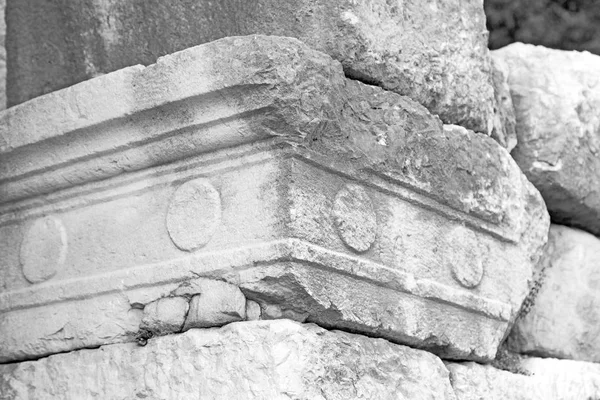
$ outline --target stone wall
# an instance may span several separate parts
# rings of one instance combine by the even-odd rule
[[[600,56],[519,44],[488,52],[481,2],[446,0],[425,7],[415,1],[396,6],[384,0],[323,2],[179,3],[172,9],[132,2],[36,2],[8,0],[9,86],[24,96],[0,117],[0,399],[176,398],[189,399],[600,399],[600,296],[600,224],[599,164],[600,134]],[[135,63],[147,55],[149,62],[120,69],[113,62]],[[251,29],[288,36],[255,34],[228,37]],[[143,43],[161,44],[145,55]],[[119,57],[129,42],[131,58]],[[155,36],[166,28],[180,35]],[[207,24],[189,22],[199,14]]]

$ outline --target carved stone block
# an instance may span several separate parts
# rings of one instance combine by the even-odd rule
[[[344,78],[341,64],[294,39],[251,35],[224,39],[161,58],[154,66],[127,68],[24,103],[0,114],[0,199],[0,263],[0,362],[22,360],[74,349],[135,340],[146,305],[166,296],[194,296],[194,279],[209,278],[238,286],[248,300],[259,303],[263,318],[290,318],[363,333],[430,350],[444,357],[490,361],[528,291],[527,282],[547,235],[548,216],[541,198],[505,150],[492,139],[457,126],[445,126],[422,106],[400,95]]]

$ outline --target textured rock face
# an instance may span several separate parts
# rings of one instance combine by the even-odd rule
[[[493,52],[493,57],[508,65],[509,73],[508,81],[516,113],[518,144],[511,154],[532,183],[539,189],[555,222],[575,226],[600,235],[600,124],[600,79],[598,75],[600,68],[600,57],[589,53],[568,52],[521,44],[514,44]]]
[[[254,36],[224,39],[165,57],[152,67],[130,67],[27,102],[0,114],[0,150],[5,163],[0,164],[0,252],[4,255],[0,262],[0,361],[12,361],[139,338],[144,307],[161,298],[205,296],[199,281],[208,278],[235,286],[226,302],[215,288],[205,305],[216,314],[243,319],[249,300],[258,304],[246,318],[288,318],[359,332],[430,350],[447,358],[490,361],[528,291],[527,282],[547,236],[548,216],[541,198],[506,151],[492,139],[457,126],[446,125],[410,98],[345,78],[340,63],[292,38]],[[44,250],[44,262],[29,256],[36,247]]]
[[[231,324],[221,329],[191,330],[183,334],[151,339],[145,347],[129,344],[107,346],[94,350],[85,350],[52,356],[38,361],[9,365],[0,365],[0,399],[53,399],[58,398],[81,399],[96,398],[109,399],[140,398],[163,399],[357,399],[407,399],[448,400],[455,399],[444,363],[432,354],[376,339],[337,331],[329,332],[312,324],[304,325],[289,321],[263,321]]]
[[[526,358],[521,361],[519,368],[529,375],[516,374],[496,369],[489,365],[483,365],[472,363],[446,363],[447,368],[450,372],[450,377],[457,400],[503,400],[507,399],[516,400],[569,400],[596,399],[600,398],[600,365],[580,361],[533,358]]]
[[[538,292],[526,314],[518,319],[509,337],[509,345],[516,351],[544,356],[600,362],[600,240],[585,232],[558,225],[552,225],[550,231],[548,245],[538,267]]]
[[[349,0],[321,1],[308,0],[198,1],[192,3],[175,0],[81,2],[73,5],[57,0],[40,3],[35,0],[9,0],[7,14],[12,23],[8,30],[9,77],[8,96],[9,104],[14,105],[35,97],[111,71],[140,63],[146,65],[154,63],[157,57],[227,36],[265,34],[295,37],[341,61],[348,75],[369,82],[410,97],[440,116],[445,123],[457,124],[488,134],[492,132],[494,100],[493,91],[489,77],[490,65],[483,8],[480,0],[443,0],[424,7],[420,1],[388,2],[383,0],[353,1]]]

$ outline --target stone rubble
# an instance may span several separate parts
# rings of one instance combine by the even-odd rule
[[[162,298],[145,305],[143,312],[143,316],[140,325],[140,329],[145,329],[151,332],[155,335],[161,335],[179,332],[182,330],[189,309],[188,300],[182,297],[169,297]]]
[[[232,322],[245,320],[246,316],[246,299],[238,287],[221,281],[201,280],[202,284],[202,290],[191,298],[189,304],[189,309],[183,329],[184,331],[193,328],[203,328],[220,326]]]
[[[600,135],[600,56],[584,52],[555,50],[537,46],[516,43],[492,52],[493,59],[508,66],[508,82],[516,114],[518,143],[512,155],[530,181],[536,186],[543,196],[552,219],[556,223],[580,228],[600,236]]]
[[[536,279],[536,295],[528,301],[527,309],[518,319],[508,339],[510,348],[520,353],[527,353],[545,357],[551,357],[600,362],[600,239],[586,232],[559,225],[551,225],[548,244],[537,268]]]

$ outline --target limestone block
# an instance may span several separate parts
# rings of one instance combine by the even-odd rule
[[[184,325],[185,319],[189,309],[188,300],[182,297],[165,297],[157,300],[145,305],[142,319],[140,325],[140,329],[145,329],[158,335],[179,332],[181,331]]]
[[[584,52],[553,50],[538,46],[517,43],[492,52],[493,58],[508,64],[509,74],[508,81],[516,114],[518,143],[512,154],[515,159],[528,178],[540,191],[545,201],[553,221],[566,225],[579,227],[595,234],[600,234],[600,122],[600,56]]]
[[[9,0],[6,17],[10,20],[7,45],[9,70],[8,99],[10,106],[126,66],[154,63],[158,57],[227,36],[262,34],[295,37],[341,62],[348,76],[410,97],[440,116],[445,123],[458,124],[490,135],[494,122],[495,99],[490,77],[490,59],[487,47],[487,29],[481,0],[439,0],[425,6],[418,0],[391,2],[383,0],[319,0],[260,0],[246,1],[230,0],[183,2],[176,0],[128,0],[80,3],[67,7],[59,1]]]
[[[183,329],[186,330],[193,328],[202,328],[220,326],[232,322],[245,320],[246,316],[246,299],[238,287],[224,282],[216,281],[206,281],[214,283],[209,290],[203,291],[199,294],[193,296],[190,300],[190,305]]]
[[[539,265],[538,291],[526,313],[518,319],[509,337],[509,345],[515,351],[550,357],[564,358],[600,362],[600,239],[586,232],[558,225],[551,225],[548,244]]]
[[[144,306],[165,297],[203,295],[203,281],[222,281],[239,287],[246,299],[258,303],[264,319],[287,318],[350,330],[429,350],[448,358],[490,361],[528,292],[528,281],[546,238],[549,221],[542,199],[505,150],[490,138],[457,126],[443,126],[440,120],[409,98],[346,78],[340,63],[292,38],[250,36],[224,39],[167,56],[148,68],[131,67],[25,102],[0,114],[0,242],[0,362],[22,360],[74,349],[137,340]],[[23,256],[23,244],[53,257],[51,266]],[[30,229],[42,226],[50,220],[49,236],[42,239]]]
[[[343,399],[398,399],[455,400],[448,376],[448,372],[441,360],[429,353],[377,339],[336,331],[330,332],[312,324],[305,325],[283,320],[234,323],[219,329],[191,330],[185,333],[153,339],[143,348],[132,344],[120,344],[56,355],[41,360],[0,366],[0,398],[5,399],[86,399],[90,398],[115,399],[149,398],[154,399]]]
[[[528,375],[513,373],[497,369],[489,365],[482,365],[471,362],[463,363],[446,363],[457,400],[506,400],[569,400],[596,399],[600,398],[600,364],[568,360],[560,360],[549,358],[525,358],[520,363],[519,368]]]

